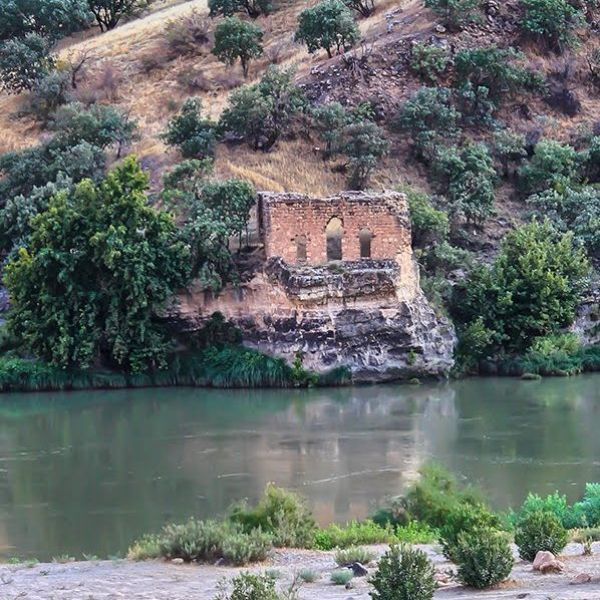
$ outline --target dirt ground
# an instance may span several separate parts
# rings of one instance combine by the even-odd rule
[[[242,570],[218,566],[178,565],[161,561],[133,562],[121,560],[78,562],[64,564],[10,565],[0,566],[0,600],[209,600],[215,597],[218,583],[224,578],[231,578]],[[587,557],[581,556],[581,545],[570,544],[561,558],[565,564],[565,570],[562,574],[544,575],[532,571],[531,564],[517,561],[510,579],[497,589],[482,591],[471,590],[454,583],[438,590],[435,596],[436,600],[479,598],[487,600],[512,599],[543,600],[600,600],[600,543],[594,546],[594,555]],[[285,588],[299,569],[309,568],[321,574],[317,582],[300,586],[300,600],[369,600],[368,578],[354,578],[350,589],[330,584],[330,573],[337,568],[331,552],[283,550],[275,552],[269,562],[246,570],[261,572],[269,569],[279,571],[278,585]],[[434,562],[438,571],[442,573],[452,570],[452,565],[445,561],[434,546],[422,546]],[[575,585],[570,582],[579,573],[588,573],[592,578],[590,583]],[[372,549],[379,554],[386,550],[385,546],[377,546]],[[368,569],[374,573],[374,564]]]

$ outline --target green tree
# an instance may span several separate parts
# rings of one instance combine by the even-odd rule
[[[253,59],[260,57],[263,53],[262,41],[264,32],[257,26],[234,17],[228,17],[217,25],[214,34],[214,46],[212,53],[221,61],[231,67],[239,58],[244,76],[248,76],[249,62]]]
[[[185,283],[188,257],[185,245],[177,240],[177,229],[171,216],[148,207],[146,192],[148,181],[135,158],[129,158],[98,186],[88,180],[81,183],[71,192],[61,192],[51,200],[49,209],[33,219],[29,243],[5,268],[5,281],[13,304],[7,325],[34,355],[52,364],[64,367],[88,367],[98,360],[135,372],[163,366],[171,342],[156,319],[172,300],[174,290]]]
[[[185,102],[179,114],[172,118],[169,122],[166,130],[162,137],[169,145],[178,147],[184,158],[196,158],[200,159],[214,156],[216,141],[216,125],[212,120],[202,117],[202,104],[200,99],[191,98]]]
[[[0,5],[0,40],[22,37],[32,33],[55,39],[65,36],[84,28],[90,23],[91,17],[86,0],[1,0]]]
[[[348,182],[351,189],[362,189],[367,185],[370,175],[379,162],[387,153],[389,149],[389,143],[386,139],[383,130],[371,121],[366,121],[348,124],[342,131],[342,143],[341,150],[348,158],[349,175]]]
[[[324,0],[315,6],[304,10],[299,14],[298,26],[295,36],[295,40],[306,44],[310,54],[314,53],[321,48],[325,50],[331,59],[333,47],[339,53],[348,49],[355,45],[360,38],[360,33],[352,13],[341,0]]]
[[[582,25],[584,21],[582,12],[571,3],[566,0],[520,0],[525,12],[521,25],[524,31],[539,38],[552,50],[561,52],[565,49],[577,45],[576,29]]]
[[[128,18],[138,15],[147,5],[149,0],[87,0],[89,9],[93,15],[101,31],[104,32],[115,28],[122,18]]]
[[[273,10],[273,6],[270,0],[208,0],[209,13],[211,17],[220,15],[225,16],[231,16],[238,12],[246,12],[250,18],[254,19],[262,15],[268,14]]]
[[[252,148],[267,151],[274,145],[281,136],[287,133],[294,118],[304,107],[306,103],[302,90],[293,83],[293,70],[281,70],[271,66],[258,84],[242,87],[231,94],[228,107],[223,111],[219,124],[221,131],[235,135],[247,142]]]
[[[472,223],[479,226],[490,216],[493,210],[496,173],[493,162],[486,145],[470,143],[461,148],[454,147],[439,149],[436,159],[432,165],[440,190],[448,200],[450,213],[456,218],[461,217],[466,219],[467,223]]]
[[[454,31],[459,30],[469,23],[478,20],[480,17],[479,13],[481,6],[481,0],[425,0],[425,6],[433,11],[442,21],[445,26]]]
[[[32,89],[36,83],[55,68],[55,58],[51,53],[51,45],[47,39],[35,33],[29,33],[25,37],[8,40],[0,45],[0,85],[3,90],[9,93],[19,93]]]
[[[474,270],[466,281],[456,286],[453,299],[453,314],[462,332],[477,332],[477,340],[487,340],[487,344],[479,344],[480,355],[502,351],[522,353],[528,349],[535,338],[555,334],[572,323],[584,289],[589,271],[589,264],[584,251],[574,246],[572,233],[558,234],[549,221],[528,224],[510,233],[503,242],[500,253],[491,267],[480,267]]]
[[[319,134],[325,143],[324,154],[325,158],[329,158],[340,151],[342,140],[341,132],[345,126],[351,122],[352,118],[348,111],[338,102],[334,102],[316,107],[312,110],[313,123],[313,127]]]

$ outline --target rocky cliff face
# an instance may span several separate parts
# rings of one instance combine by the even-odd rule
[[[241,329],[245,345],[291,361],[301,352],[305,368],[320,372],[343,366],[349,369],[355,382],[378,382],[419,377],[440,377],[446,375],[453,364],[454,332],[452,325],[444,318],[436,314],[420,290],[416,268],[411,257],[394,260],[365,260],[331,264],[324,266],[289,266],[280,259],[270,259],[251,281],[236,289],[227,289],[216,298],[200,292],[182,298],[181,313],[195,326],[199,326],[217,310]]]

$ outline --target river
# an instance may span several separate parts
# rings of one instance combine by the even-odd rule
[[[581,493],[586,481],[600,481],[600,374],[529,382],[512,379],[478,379],[418,386],[399,385],[309,390],[247,390],[161,389],[32,394],[6,394],[0,397],[0,557],[53,558],[61,555],[105,557],[124,553],[133,539],[143,533],[157,531],[164,522],[192,516],[209,517],[222,514],[232,501],[245,497],[256,501],[268,480],[306,495],[320,523],[366,517],[387,495],[400,493],[414,480],[421,465],[434,458],[466,480],[480,486],[497,509],[519,505],[528,490],[546,494],[558,488],[573,499]]]

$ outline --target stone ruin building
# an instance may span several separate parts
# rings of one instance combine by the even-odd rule
[[[199,325],[216,311],[220,312],[241,330],[245,345],[291,361],[300,353],[306,368],[322,373],[340,366],[348,368],[356,382],[377,381],[445,375],[451,367],[455,335],[450,323],[434,311],[420,289],[418,271],[412,252],[410,222],[406,197],[398,192],[346,192],[327,198],[316,198],[297,194],[264,192],[259,194],[256,209],[256,245],[262,253],[261,266],[248,281],[237,287],[229,286],[216,296],[200,292],[182,298],[182,314]]]

